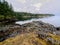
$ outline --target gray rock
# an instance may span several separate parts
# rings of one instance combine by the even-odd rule
[[[8,26],[3,27],[0,29],[0,40],[6,39],[8,37],[9,38],[9,37],[13,37],[16,36],[17,34],[21,34],[21,33],[29,33],[29,32],[34,32],[39,35],[39,37],[45,38],[48,35],[44,34],[44,33],[50,32],[51,33],[55,32],[57,35],[58,33],[56,33],[57,30],[56,27],[53,26],[54,25],[48,24],[48,23],[45,23],[41,21],[34,21],[30,23],[27,23],[22,25],[17,25],[17,24],[14,24],[14,25],[8,25]],[[60,29],[60,28],[59,28]],[[60,34],[60,33],[59,34]]]

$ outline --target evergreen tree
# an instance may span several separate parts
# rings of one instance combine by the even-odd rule
[[[14,12],[11,4],[10,6],[7,1],[3,0],[3,1],[0,0],[0,15],[3,15],[5,20],[7,19],[7,15],[9,17],[13,17]]]

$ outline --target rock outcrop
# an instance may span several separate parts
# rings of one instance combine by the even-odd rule
[[[34,21],[32,22],[21,25],[13,24],[15,25],[9,25],[4,27],[0,29],[0,42],[12,37],[14,37],[18,35],[24,34],[28,34],[34,32],[34,36],[36,33],[37,36],[35,37],[43,40],[44,40],[48,43],[51,44],[49,43],[53,43],[51,45],[55,44],[55,41],[56,41],[56,44],[58,41],[60,45],[60,41],[55,40],[56,39],[54,38],[53,40],[53,36],[56,37],[57,39],[59,39],[55,36],[58,35],[60,36],[60,31],[59,33],[60,29],[59,27],[57,28],[50,24],[42,22],[43,21]],[[48,42],[49,41],[51,42]]]

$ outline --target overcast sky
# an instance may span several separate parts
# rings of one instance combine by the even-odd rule
[[[15,11],[25,12],[36,13],[52,13],[58,15],[60,14],[60,0],[5,0],[12,4],[13,7]]]

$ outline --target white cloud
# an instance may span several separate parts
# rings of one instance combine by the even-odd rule
[[[16,9],[18,8],[14,8],[14,11],[20,11],[22,9],[20,8]]]
[[[42,3],[37,3],[32,6],[34,6],[38,8],[40,8],[42,5]]]
[[[21,11],[28,12],[35,12],[35,13],[40,11],[45,4],[46,3],[50,1],[51,0],[12,0],[14,2],[15,1],[15,3],[11,3],[15,5],[12,6],[14,6],[14,10],[16,11],[20,11],[23,12]],[[10,1],[10,0],[9,0],[9,1]]]
[[[22,11],[27,12],[27,7],[24,7],[23,9],[22,7]]]
[[[39,8],[34,9],[38,11],[41,9]]]
[[[47,0],[45,1],[50,2],[52,0]]]
[[[46,3],[52,1],[50,0],[32,0],[29,2],[36,3],[41,3],[39,2],[43,3]]]
[[[26,3],[26,0],[16,0],[21,3]]]
[[[35,7],[35,10],[39,11],[41,6],[42,6],[42,3],[38,3],[31,5]]]

